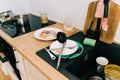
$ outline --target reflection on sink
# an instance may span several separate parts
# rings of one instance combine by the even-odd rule
[[[96,63],[92,63],[86,62],[87,61],[82,62],[78,59],[71,64],[66,67],[67,70],[71,73],[77,77],[81,80],[88,80],[92,77],[94,76],[98,76],[104,80],[104,74],[102,73],[100,74],[96,72]]]
[[[89,71],[95,69],[95,67],[96,65],[93,63],[91,64],[85,61],[83,62],[78,59],[71,64],[66,67],[67,70],[76,76],[80,78],[84,76],[86,73],[91,72]],[[90,67],[90,65],[91,65],[91,66]]]
[[[71,73],[77,77],[81,79],[82,77],[87,76],[90,74],[91,75],[95,75],[96,73],[96,59],[98,56],[99,55],[95,53],[97,53],[97,49],[95,51],[95,49],[90,51],[84,55],[83,54],[83,58],[79,58],[67,66],[66,69],[67,70]]]
[[[96,58],[100,56],[106,57],[109,61],[109,64],[115,64],[120,65],[120,54],[117,52],[120,52],[120,45],[114,43],[110,44],[102,43],[102,42],[98,44],[94,50],[93,49],[90,51],[86,53],[80,58],[74,61],[66,67],[67,72],[68,71],[77,77],[81,80],[90,80],[87,78],[90,78],[92,76],[97,75],[101,76],[103,80],[104,80],[104,73],[100,74],[99,75],[96,71]]]

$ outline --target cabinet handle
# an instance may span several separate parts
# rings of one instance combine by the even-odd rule
[[[3,57],[3,59],[0,55],[0,59],[2,62],[3,63],[8,61],[8,58],[7,57]]]
[[[16,61],[16,63],[19,63],[21,61]]]

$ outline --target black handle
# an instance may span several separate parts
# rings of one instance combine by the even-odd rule
[[[96,30],[100,30],[101,18],[98,18]]]
[[[108,17],[108,13],[109,5],[109,0],[104,0],[104,13],[103,17],[106,18]]]
[[[0,55],[0,59],[2,62],[3,63],[9,60],[8,59],[7,57],[2,58]]]
[[[16,63],[16,59],[14,54],[13,47],[7,43],[4,39],[0,37],[0,47],[2,51],[2,53],[6,56],[4,57],[8,58],[9,61],[16,74],[19,79],[20,80],[22,80],[20,74],[19,70],[17,68]],[[1,59],[3,60],[2,57]]]

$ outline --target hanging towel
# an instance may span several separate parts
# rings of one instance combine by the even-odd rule
[[[107,22],[108,18],[103,18],[102,21],[101,26],[102,24],[102,28],[105,32],[106,31],[108,30],[108,26]]]
[[[101,21],[102,29],[105,31],[109,30],[108,29],[108,23],[107,25],[108,17],[108,13],[109,3],[108,5],[109,0],[99,0],[96,10],[95,15],[96,18],[102,18],[102,23]]]
[[[103,1],[105,0],[99,0],[99,2],[98,2],[95,14],[95,17],[100,18],[104,17],[103,16],[104,10],[104,5]]]

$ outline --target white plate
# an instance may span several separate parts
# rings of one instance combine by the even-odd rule
[[[77,51],[78,47],[77,43],[75,41],[67,39],[65,46],[65,49],[64,47],[62,55],[64,56],[65,55],[69,55]],[[60,44],[57,40],[55,41],[50,45],[50,49],[60,48],[64,45],[61,43]],[[61,50],[62,49],[59,49],[55,50],[51,50],[54,54],[59,55]],[[71,49],[66,47],[73,47],[71,46],[75,46],[75,47]]]
[[[33,35],[36,39],[43,40],[52,40],[56,39],[56,35],[58,32],[62,32],[62,30],[58,28],[54,28],[50,27],[48,28],[42,28],[38,30],[35,31]]]

